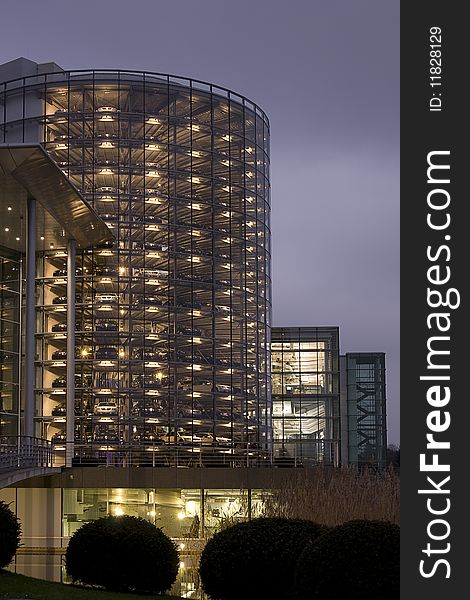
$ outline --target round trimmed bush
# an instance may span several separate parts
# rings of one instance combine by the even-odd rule
[[[304,547],[326,530],[324,527],[310,521],[279,518],[258,518],[251,521],[237,524],[221,531],[208,541],[202,553],[199,570],[204,591],[214,600],[238,600],[249,597],[286,600],[292,589],[297,561]]]
[[[355,520],[332,528],[305,548],[299,559],[295,577],[295,600],[327,599],[332,600],[397,600],[399,596],[399,561],[400,529],[398,525],[382,521]]]
[[[72,535],[66,551],[66,566],[67,572],[74,582],[100,586],[113,591],[130,591],[160,593],[170,588],[176,579],[179,565],[179,557],[174,543],[159,529],[145,519],[132,516],[107,516],[85,524]]]
[[[21,526],[19,521],[15,515],[4,501],[0,501],[0,569],[6,567],[12,560],[16,552],[20,545]]]

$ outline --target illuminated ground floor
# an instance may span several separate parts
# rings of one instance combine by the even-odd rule
[[[172,593],[191,598],[200,598],[200,592],[197,574],[197,561],[206,539],[225,526],[261,515],[263,504],[271,489],[295,474],[296,469],[161,469],[155,468],[121,469],[71,468],[58,475],[29,479],[20,486],[0,489],[0,499],[10,503],[10,508],[15,511],[22,524],[22,546],[10,568],[15,572],[52,581],[67,581],[64,566],[65,550],[71,535],[84,523],[106,515],[133,515],[147,519],[159,527],[176,542],[180,553],[180,572]]]

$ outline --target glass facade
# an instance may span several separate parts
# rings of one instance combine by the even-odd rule
[[[319,463],[339,465],[339,440],[340,436],[339,419],[339,339],[338,328],[321,327],[317,328],[276,328],[272,329],[272,382],[274,462],[280,465],[314,464]]]
[[[270,405],[270,312],[269,132],[267,118],[261,110],[246,99],[215,86],[165,75],[117,71],[60,71],[0,84],[3,114],[0,120],[0,139],[7,142],[39,140],[114,233],[115,244],[76,253],[75,464],[142,465],[206,464],[245,465],[267,457],[271,436]],[[44,241],[37,261],[37,435],[53,440],[58,455],[65,452],[66,394],[66,251]]]
[[[346,372],[348,415],[348,451],[350,464],[361,466],[382,467],[386,466],[386,450],[387,446],[386,433],[386,405],[385,382],[385,355],[381,353],[347,353],[346,358]]]
[[[17,435],[19,426],[20,366],[20,346],[21,342],[20,329],[21,275],[21,258],[15,253],[0,247],[0,439]]]

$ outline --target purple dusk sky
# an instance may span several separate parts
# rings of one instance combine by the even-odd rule
[[[22,56],[38,62],[54,61],[64,68],[117,68],[167,72],[202,79],[225,86],[251,98],[267,112],[271,125],[271,156],[274,325],[340,325],[341,351],[383,351],[387,353],[389,443],[399,442],[399,0],[296,0],[287,3],[274,0],[166,0],[83,0],[76,4],[61,0],[3,0],[0,45],[0,63]]]

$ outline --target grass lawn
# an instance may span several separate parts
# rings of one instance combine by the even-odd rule
[[[118,593],[96,590],[92,590],[75,586],[49,582],[42,580],[14,574],[0,569],[0,598],[7,598],[39,600],[141,600],[178,600],[179,597],[163,595],[145,595]]]

